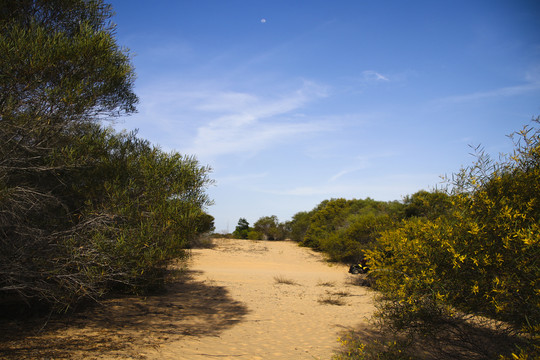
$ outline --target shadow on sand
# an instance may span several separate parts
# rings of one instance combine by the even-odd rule
[[[248,312],[247,307],[242,303],[231,298],[226,288],[195,280],[193,271],[189,271],[178,280],[168,286],[166,293],[145,297],[130,296],[105,300],[101,305],[92,306],[71,315],[49,319],[44,328],[45,319],[34,319],[22,322],[15,320],[6,321],[0,319],[0,359],[66,359],[83,358],[87,359],[108,358],[124,358],[145,359],[144,350],[169,342],[179,340],[183,337],[217,336],[223,331],[241,321]]]

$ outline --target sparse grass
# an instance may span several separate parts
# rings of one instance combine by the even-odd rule
[[[261,244],[256,242],[258,242],[258,240],[249,240],[252,241],[252,246],[248,250],[248,252],[255,253],[261,253],[268,252],[269,250],[267,246],[261,246]]]
[[[351,296],[350,292],[344,291],[331,292],[327,290],[325,295],[318,299],[319,304],[343,306],[347,303],[343,300],[344,297]]]
[[[342,306],[346,304],[342,299],[342,297],[340,296],[335,295],[331,294],[327,294],[327,295],[322,297],[318,299],[318,303],[325,305],[331,305]]]
[[[277,284],[296,285],[301,285],[295,281],[291,279],[285,278],[284,276],[280,275],[276,276],[274,276],[274,279]]]
[[[329,287],[333,287],[335,286],[335,282],[328,281],[324,282],[320,280],[319,281],[317,284],[319,286]]]

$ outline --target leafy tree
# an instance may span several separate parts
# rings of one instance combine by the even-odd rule
[[[244,218],[240,218],[233,234],[234,237],[240,239],[247,239],[249,233],[251,229],[250,230],[249,222]]]
[[[134,112],[137,98],[133,92],[134,73],[127,52],[118,46],[114,38],[114,26],[110,21],[113,9],[101,1],[65,0],[25,0],[21,1],[3,1],[0,7],[0,156],[0,301],[13,298],[30,303],[40,301],[65,309],[82,298],[96,298],[115,288],[142,291],[162,282],[165,267],[172,258],[184,255],[182,250],[199,233],[210,229],[213,223],[203,208],[211,203],[203,190],[210,184],[208,168],[200,166],[195,158],[164,153],[132,134],[117,134],[100,126],[98,121]]]
[[[84,133],[96,119],[133,112],[137,99],[132,90],[134,76],[128,54],[117,46],[113,37],[113,28],[108,21],[111,15],[111,8],[97,1],[3,1],[0,13],[0,70],[0,208],[0,232],[3,250],[7,260],[3,262],[1,291],[14,292],[27,298],[37,297],[55,300],[59,295],[41,273],[43,267],[53,266],[59,241],[85,223],[93,223],[89,218],[81,221],[74,212],[81,202],[69,197],[71,185],[63,177],[77,167],[74,158],[63,158],[57,154],[70,151],[74,139]],[[48,275],[58,284],[69,283],[71,279],[63,273]],[[69,286],[75,287],[77,280],[73,280]]]
[[[260,218],[255,222],[254,226],[254,230],[259,233],[263,235],[263,239],[270,240],[283,240],[284,233],[282,228],[279,223],[278,218],[274,215],[270,216],[265,216]]]
[[[310,212],[305,211],[296,213],[292,218],[288,225],[290,229],[290,236],[293,241],[299,242],[303,241],[306,233],[309,228],[310,220],[314,212],[314,210]]]

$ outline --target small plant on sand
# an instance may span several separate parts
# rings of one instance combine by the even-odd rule
[[[279,276],[274,276],[274,279],[277,284],[296,285],[301,285],[295,281],[291,279],[289,279],[281,275],[277,275]]]
[[[351,295],[348,291],[343,291],[331,292],[327,290],[326,295],[321,297],[318,301],[320,304],[335,305],[342,306],[346,304],[343,300],[343,298]]]
[[[326,294],[328,295],[322,297],[318,299],[318,303],[325,305],[331,305],[342,306],[346,303],[342,300],[342,296],[337,295],[333,294]]]
[[[325,282],[320,280],[317,284],[319,286],[329,287],[333,287],[335,286],[335,282],[327,281]]]

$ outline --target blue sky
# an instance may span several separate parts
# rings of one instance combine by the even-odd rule
[[[216,184],[207,191],[216,204],[207,209],[215,218],[216,231],[233,231],[241,216],[252,224],[262,216],[276,215],[282,222],[300,211],[309,211],[323,200],[337,197],[398,200],[419,190],[440,186],[441,176],[454,173],[474,160],[468,145],[482,145],[493,155],[512,150],[512,144],[506,136],[540,114],[540,2],[519,0],[436,1],[331,0],[155,0],[113,0],[118,43],[130,49],[137,75],[135,91],[140,98],[137,114],[121,119],[116,128],[139,129],[139,135],[165,150],[195,155],[202,164],[211,166]]]

